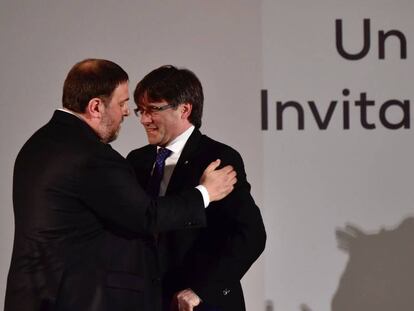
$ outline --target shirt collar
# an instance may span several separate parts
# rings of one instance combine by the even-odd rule
[[[165,147],[166,148],[170,150],[174,153],[182,154],[181,153],[183,149],[187,141],[191,135],[195,128],[193,125],[188,128],[188,129],[178,136]],[[160,147],[158,145],[157,147],[157,152]]]
[[[58,108],[57,110],[71,114],[75,116],[83,121],[84,121],[78,114],[68,109],[64,108]]]

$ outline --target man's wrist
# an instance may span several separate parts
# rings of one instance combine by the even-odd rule
[[[199,190],[202,195],[204,204],[205,209],[210,203],[210,199],[209,194],[205,186],[201,185],[199,185],[195,188]]]

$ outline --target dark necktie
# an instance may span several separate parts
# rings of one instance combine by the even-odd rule
[[[153,172],[148,184],[147,188],[147,192],[154,198],[159,196],[160,184],[163,176],[165,163],[166,158],[170,156],[172,152],[171,150],[164,148],[159,148],[157,154],[154,166]]]

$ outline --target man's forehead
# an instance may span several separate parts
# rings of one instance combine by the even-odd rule
[[[129,91],[128,82],[122,82],[124,83],[120,83],[115,89],[112,94],[112,96],[116,94],[118,94],[119,97],[125,98],[125,100],[129,100]]]
[[[162,105],[168,103],[164,100],[159,100],[155,101],[142,101],[137,105],[141,107],[150,106],[157,106]]]

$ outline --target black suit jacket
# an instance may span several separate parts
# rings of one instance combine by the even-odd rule
[[[154,310],[160,302],[159,273],[156,261],[149,261],[155,251],[151,236],[155,232],[205,224],[205,213],[201,194],[195,188],[174,197],[151,200],[138,185],[133,169],[125,159],[108,145],[101,143],[92,129],[77,117],[62,111],[56,111],[51,120],[28,140],[17,156],[14,171],[13,196],[15,219],[15,235],[11,266],[9,271],[5,302],[5,311],[51,311]]]
[[[163,275],[163,288],[164,310],[168,310],[173,294],[178,291],[187,288],[193,289],[201,298],[205,304],[219,307],[224,311],[240,311],[245,310],[244,300],[240,280],[255,260],[259,257],[265,246],[266,235],[261,215],[259,210],[250,194],[250,186],[247,181],[242,159],[237,151],[202,134],[195,129],[186,144],[175,168],[167,189],[167,195],[179,192],[198,184],[203,171],[210,163],[218,158],[222,160],[222,166],[230,164],[236,169],[238,181],[233,192],[223,200],[210,204],[206,210],[208,227],[174,231],[159,235],[159,259]],[[147,184],[156,155],[156,147],[149,145],[133,151],[126,157],[132,163],[142,187]]]

